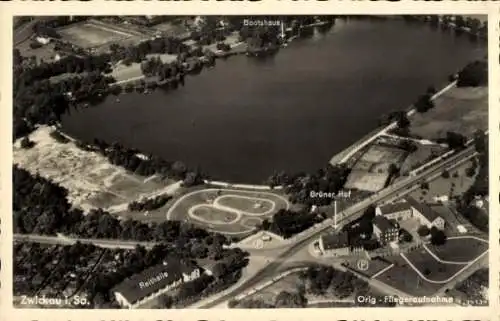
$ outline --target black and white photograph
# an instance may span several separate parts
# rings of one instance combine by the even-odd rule
[[[489,115],[488,14],[379,15],[45,15],[12,17],[12,161],[12,194],[12,303],[15,309],[243,309],[390,307],[489,307]]]

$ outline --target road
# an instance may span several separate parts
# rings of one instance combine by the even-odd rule
[[[469,146],[468,148],[424,170],[417,175],[408,177],[396,183],[358,203],[338,214],[337,224],[346,224],[360,217],[368,206],[375,204],[395,196],[430,177],[440,175],[443,169],[457,166],[477,154],[473,146]],[[235,289],[230,291],[208,303],[201,306],[201,308],[210,308],[218,305],[248,291],[252,287],[259,283],[264,279],[272,277],[286,263],[288,259],[304,249],[314,238],[318,237],[321,233],[330,228],[333,223],[333,219],[327,219],[320,227],[313,229],[294,239],[292,244],[288,244],[288,248],[284,247],[281,252],[274,255],[269,254],[270,259],[267,265],[252,275],[251,275]],[[117,248],[132,249],[138,244],[148,248],[152,247],[156,243],[129,241],[117,240],[73,238],[44,236],[36,235],[23,235],[15,234],[13,239],[20,240],[26,240],[39,243],[52,244],[70,245],[79,241],[82,243],[91,243],[97,246],[108,248]]]
[[[418,175],[409,177],[394,184],[347,209],[343,212],[339,213],[338,223],[343,224],[354,220],[362,215],[363,211],[371,205],[382,201],[391,197],[431,176],[441,173],[444,168],[450,168],[456,166],[461,163],[460,161],[471,157],[476,154],[474,146],[473,145],[443,161],[438,163],[423,171]],[[210,308],[216,306],[225,301],[227,301],[243,293],[260,282],[264,279],[273,276],[287,258],[302,250],[310,242],[320,234],[326,230],[331,228],[331,219],[329,224],[323,224],[320,228],[310,232],[302,237],[297,239],[289,248],[276,256],[267,266],[256,273],[239,287],[203,306],[200,308]]]
[[[74,238],[67,237],[61,236],[48,236],[29,234],[30,235],[20,234],[13,234],[13,240],[33,242],[44,244],[65,245],[71,245],[77,242],[88,244],[93,244],[100,247],[109,248],[134,249],[137,245],[141,245],[147,248],[151,248],[157,243],[148,242],[126,241],[121,240],[105,239],[96,239]]]

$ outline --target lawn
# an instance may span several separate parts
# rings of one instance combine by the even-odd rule
[[[409,154],[401,166],[401,172],[403,173],[408,172],[413,169],[417,168],[436,156],[441,154],[447,150],[439,145],[425,145],[419,144],[418,149],[414,152]]]
[[[68,27],[64,27],[57,30],[59,34],[63,37],[63,39],[76,45],[83,48],[97,47],[112,41],[118,41],[133,35],[119,32],[89,23],[83,23],[81,24],[73,24]]]
[[[434,282],[438,282],[443,284],[455,276],[455,274],[465,267],[467,264],[448,264],[439,262],[433,257],[423,248],[417,249],[409,253],[405,253],[404,255],[415,267],[422,274],[429,280]]]
[[[433,294],[441,288],[443,284],[435,284],[427,282],[418,276],[418,274],[399,256],[393,256],[391,257],[385,258],[395,264],[392,268],[376,277],[376,279],[412,296],[428,296]]]
[[[427,245],[428,249],[434,253],[439,258],[444,261],[460,262],[464,263],[472,261],[488,249],[488,243],[477,239],[473,237],[464,236],[448,239],[444,245],[438,246],[430,245],[432,244]]]
[[[286,209],[290,206],[287,200],[283,197],[276,193],[241,189],[205,188],[191,191],[174,200],[167,213],[167,219],[188,221],[217,232],[238,235],[248,234],[254,231],[254,226],[261,223],[262,219],[271,218],[279,209]],[[239,213],[241,218],[236,221],[225,218],[228,214],[232,217]],[[260,209],[253,206],[257,203],[261,204]],[[233,209],[236,211],[223,210],[229,208]],[[205,212],[199,212],[200,207]],[[193,209],[195,209],[194,213],[189,214]],[[257,220],[255,216],[260,216]],[[196,214],[198,217],[191,215]]]
[[[210,206],[204,205],[198,205],[200,206],[193,207],[189,213],[190,217],[196,220],[203,221],[207,221],[211,224],[230,224],[239,218],[239,217],[235,212],[225,211],[221,209],[217,209]]]
[[[264,215],[270,211],[274,210],[275,203],[267,199],[263,199],[249,198],[243,196],[233,195],[225,195],[218,198],[215,202],[216,204],[242,211],[253,214],[260,215]]]
[[[474,132],[479,129],[485,131],[488,127],[488,87],[470,88],[458,88],[454,87],[439,97],[435,101],[435,107],[423,114],[417,113],[410,117],[411,123],[410,129],[412,134],[431,140],[446,137],[446,132],[455,132],[471,137]]]
[[[440,176],[430,182],[429,183],[429,190],[424,190],[420,188],[410,193],[411,196],[417,200],[428,203],[436,203],[434,197],[443,196],[443,195],[448,196],[451,194],[453,196],[461,196],[473,184],[475,177],[468,177],[465,173],[466,168],[471,167],[471,162],[469,161],[449,172],[450,177],[444,178]]]

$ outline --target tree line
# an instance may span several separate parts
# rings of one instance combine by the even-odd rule
[[[54,235],[58,233],[84,238],[97,238],[118,239],[147,242],[162,242],[173,244],[189,252],[198,253],[208,253],[210,249],[200,244],[207,242],[206,244],[218,244],[214,251],[220,251],[223,244],[229,244],[230,240],[220,234],[208,232],[203,229],[178,221],[165,221],[161,223],[144,223],[139,221],[129,220],[120,221],[116,217],[101,209],[95,209],[84,215],[83,211],[72,207],[67,198],[68,193],[66,189],[38,175],[33,175],[17,166],[13,166],[13,211],[14,233],[31,234]]]
[[[286,239],[306,230],[312,226],[323,221],[326,217],[323,213],[311,213],[306,210],[296,211],[282,209],[273,215],[271,220],[266,219],[260,224],[260,229],[279,235]]]
[[[144,200],[130,202],[128,205],[128,210],[131,211],[139,211],[141,212],[154,210],[164,206],[172,197],[172,196],[165,194],[164,195],[160,195],[152,198],[142,199]]]
[[[464,193],[457,201],[457,210],[465,217],[476,227],[481,231],[488,232],[489,228],[489,216],[485,211],[476,207],[473,202],[476,197],[480,197],[482,198],[489,195],[489,157],[488,138],[482,131],[477,131],[474,136],[474,143],[476,150],[479,154],[477,157],[478,160],[476,164],[478,171],[473,184]]]
[[[320,169],[311,174],[302,172],[294,175],[290,175],[285,172],[276,172],[268,178],[266,183],[272,188],[279,186],[283,186],[285,191],[289,196],[291,202],[303,204],[310,206],[314,205],[319,206],[332,204],[333,198],[320,198],[311,196],[311,192],[338,193],[344,186],[351,169],[344,165],[338,165],[334,166],[329,164],[324,168]]]

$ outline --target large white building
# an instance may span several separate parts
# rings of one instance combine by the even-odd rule
[[[384,205],[376,208],[376,215],[380,215],[385,217],[390,220],[401,221],[413,218],[417,219],[419,223],[428,227],[428,228],[435,227],[442,230],[445,226],[445,220],[441,217],[432,208],[425,204],[417,201],[411,197],[406,197],[404,201]]]
[[[185,283],[199,278],[201,274],[200,268],[186,262],[182,262],[175,260],[169,260],[147,269],[140,273],[133,276],[119,284],[112,290],[116,300],[122,306],[130,309],[135,308],[156,297]]]

